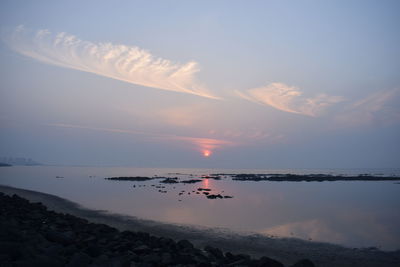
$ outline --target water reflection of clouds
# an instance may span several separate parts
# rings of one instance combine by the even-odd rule
[[[170,222],[176,222],[178,217],[179,219],[179,223],[190,224],[194,224],[196,221],[196,211],[188,206],[185,206],[182,205],[178,206],[171,206],[164,210],[163,215],[165,221]]]
[[[266,228],[260,231],[262,234],[280,237],[292,237],[316,241],[340,244],[352,247],[366,247],[375,246],[382,249],[392,250],[397,249],[400,245],[400,231],[394,227],[390,227],[385,221],[380,220],[372,214],[362,213],[354,212],[356,213],[347,213],[347,216],[342,217],[337,214],[328,220],[322,219],[321,218],[302,221],[297,221]]]
[[[321,241],[339,243],[343,243],[346,238],[343,233],[336,232],[324,221],[317,219],[313,219],[313,220],[294,222],[267,228],[261,231],[264,234],[282,237],[294,237],[304,239],[311,239],[315,241]]]

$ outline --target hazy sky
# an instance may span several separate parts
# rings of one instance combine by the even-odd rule
[[[0,1],[0,7],[1,42],[0,47],[0,156],[29,157],[47,164],[110,165],[127,165],[149,167],[289,168],[343,168],[400,167],[400,1],[348,1],[80,1]]]

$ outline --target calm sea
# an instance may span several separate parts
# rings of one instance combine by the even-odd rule
[[[372,170],[257,170],[165,169],[120,167],[68,167],[46,166],[20,167],[0,167],[0,184],[52,194],[71,200],[91,209],[102,210],[158,221],[179,224],[224,228],[239,232],[264,234],[269,236],[290,237],[333,243],[351,247],[377,247],[384,250],[400,250],[400,183],[391,181],[365,182],[361,181],[343,182],[262,182],[203,179],[202,183],[162,185],[156,180],[141,182],[104,180],[105,177],[122,176],[155,176],[178,177],[182,179],[193,179],[198,176],[214,173],[287,173],[308,174],[315,173],[338,174],[352,174],[399,175],[400,169]],[[228,199],[207,199],[203,193],[196,194],[198,188],[211,189],[211,193],[234,196]]]

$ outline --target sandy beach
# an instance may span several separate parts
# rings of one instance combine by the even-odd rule
[[[373,248],[367,249],[353,249],[331,244],[312,242],[291,238],[271,238],[260,235],[254,234],[235,233],[231,231],[224,229],[209,228],[170,224],[140,219],[134,217],[108,213],[108,211],[90,210],[75,203],[56,196],[33,191],[14,188],[6,186],[0,186],[0,191],[8,195],[16,194],[33,202],[41,202],[50,210],[61,213],[67,213],[87,220],[96,223],[103,223],[121,230],[141,231],[157,236],[171,238],[175,240],[187,239],[197,247],[203,247],[207,245],[217,247],[225,251],[229,251],[233,253],[244,253],[256,258],[266,256],[277,260],[286,265],[291,265],[301,259],[307,258],[311,260],[318,266],[397,266],[400,262],[400,251],[390,252],[381,251]]]

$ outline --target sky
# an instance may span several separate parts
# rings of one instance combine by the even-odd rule
[[[377,1],[288,1],[42,1],[2,0],[0,6],[0,156],[27,157],[46,164],[67,165],[125,165],[140,167],[215,168],[399,168],[400,162],[400,1]]]

